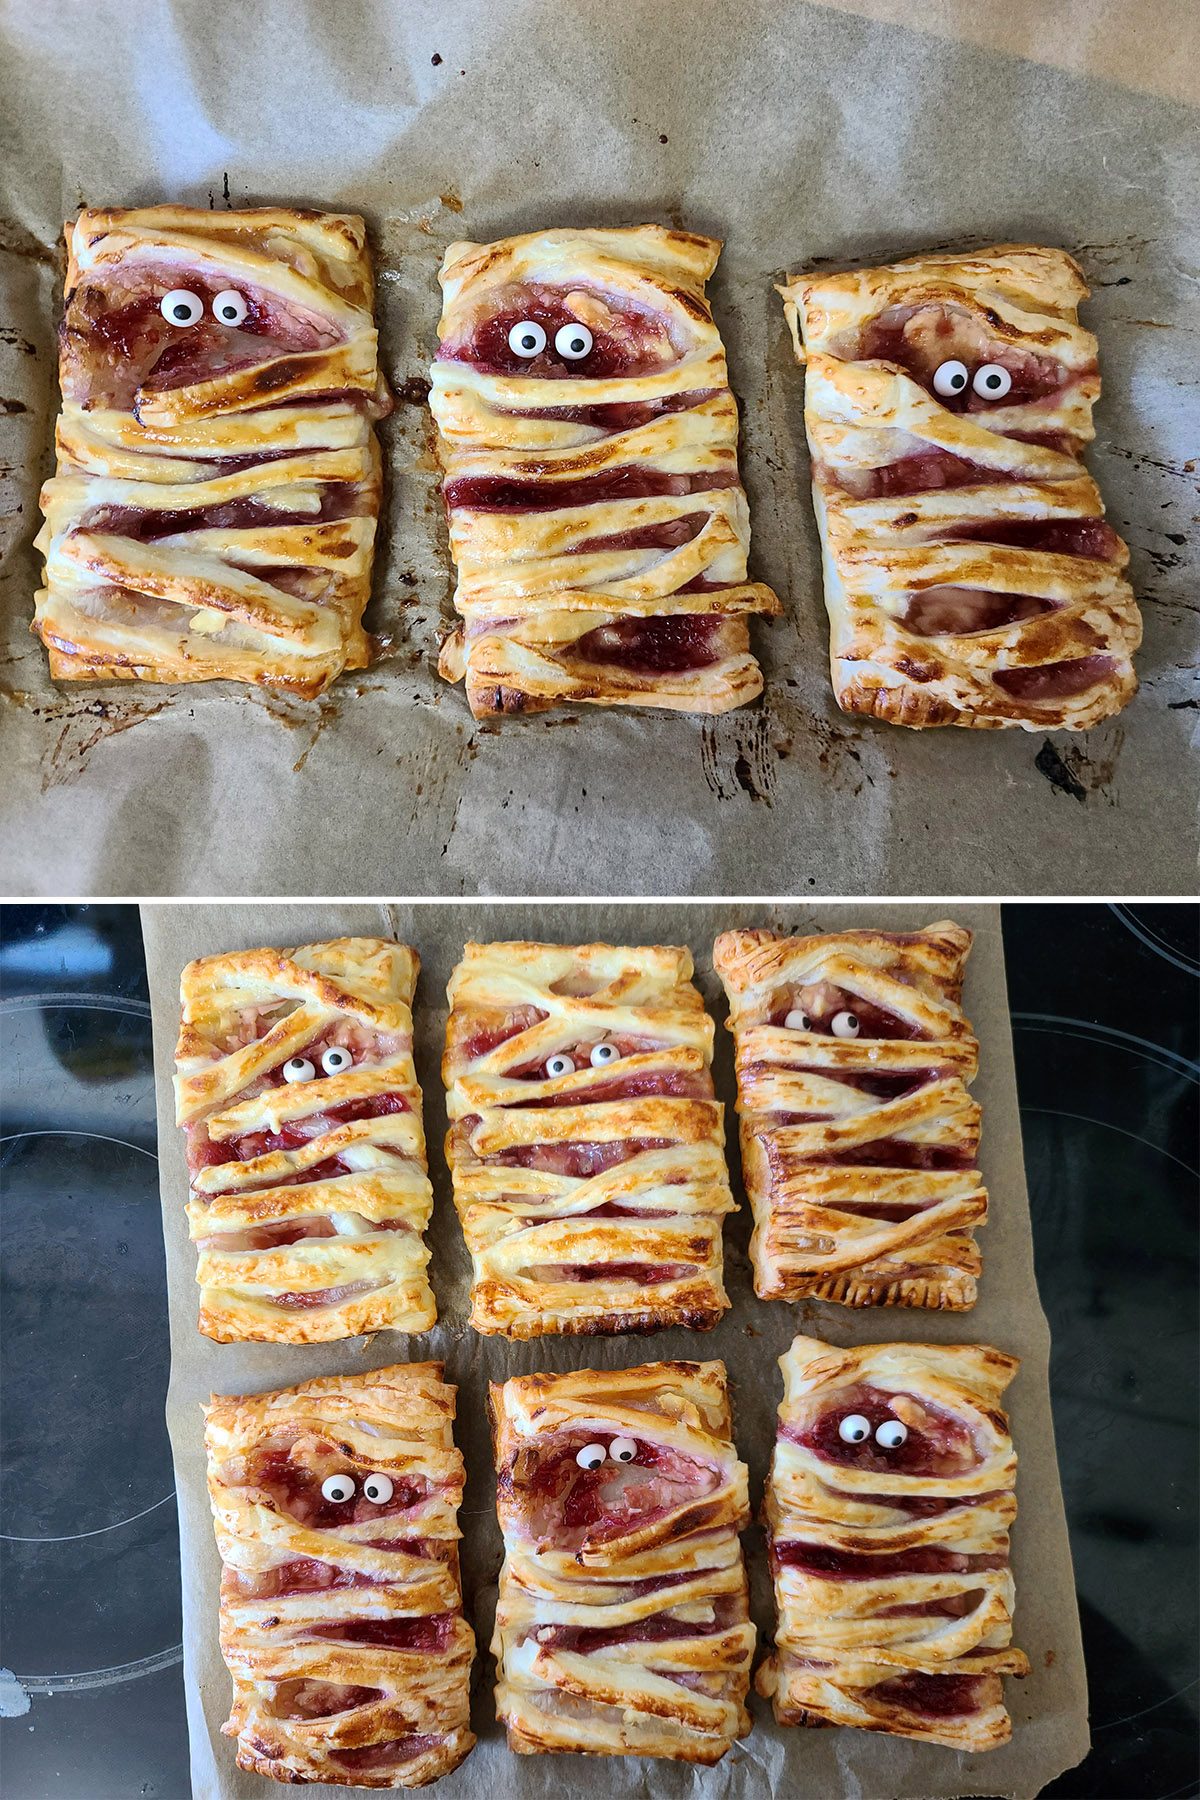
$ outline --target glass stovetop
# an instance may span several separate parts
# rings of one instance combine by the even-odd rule
[[[172,1465],[163,1414],[169,1358],[156,1162],[149,1010],[136,909],[102,906],[5,908],[0,949],[5,1217],[0,1326],[4,1487],[0,1545],[4,1672],[0,1674],[0,1751],[4,1800],[186,1800],[189,1791]],[[1089,1674],[1094,1747],[1087,1761],[1046,1792],[1088,1800],[1177,1800],[1196,1794],[1196,1241],[1198,917],[1189,906],[1073,907],[1026,905],[1006,908],[1004,927],[1039,1281],[1054,1338],[1053,1400]]]

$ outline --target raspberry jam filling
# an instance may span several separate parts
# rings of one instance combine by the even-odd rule
[[[231,1575],[239,1599],[264,1600],[333,1590],[387,1586],[387,1576],[375,1576],[348,1570],[310,1558],[299,1558],[283,1563],[256,1575],[226,1569],[227,1578]]]
[[[260,1130],[209,1143],[205,1152],[205,1167],[234,1161],[247,1162],[276,1151],[299,1148],[338,1124],[399,1114],[411,1110],[403,1094],[392,1092],[348,1101],[295,1120],[282,1122],[277,1131]],[[279,1082],[271,1085],[283,1085],[281,1075]],[[304,1179],[314,1179],[310,1173]]]
[[[215,1234],[199,1240],[199,1248],[227,1254],[236,1252],[282,1247],[303,1241],[332,1238],[345,1234],[342,1226],[328,1215],[313,1215],[266,1223],[241,1230]],[[400,1218],[372,1221],[357,1213],[347,1213],[339,1217],[365,1229],[355,1235],[410,1230],[408,1222]]]
[[[392,1496],[378,1505],[361,1495],[362,1470],[352,1464],[346,1469],[357,1491],[350,1501],[332,1502],[322,1494],[322,1483],[331,1473],[337,1473],[330,1461],[339,1457],[332,1443],[319,1446],[324,1456],[319,1470],[297,1462],[284,1450],[255,1450],[246,1459],[246,1471],[243,1485],[263,1489],[277,1509],[310,1529],[328,1529],[390,1517],[410,1509],[426,1496],[427,1486],[423,1478],[394,1476]]]
[[[718,640],[725,620],[719,614],[673,614],[665,616],[627,616],[596,628],[580,637],[563,653],[566,660],[620,668],[637,675],[654,676],[685,674],[721,661],[722,651]]]
[[[397,1650],[441,1655],[448,1647],[454,1630],[455,1614],[444,1613],[432,1615],[381,1620],[367,1619],[343,1620],[324,1625],[311,1626],[296,1634],[296,1641],[318,1639],[360,1644]]]
[[[884,1579],[900,1575],[962,1573],[1006,1567],[1007,1558],[1001,1555],[960,1553],[941,1547],[916,1547],[902,1552],[874,1554],[848,1552],[801,1542],[781,1542],[771,1546],[774,1566],[795,1568],[809,1574],[851,1580]]]
[[[999,366],[1008,373],[1012,384],[1001,403],[1012,407],[1058,395],[1071,379],[1071,372],[1058,361],[1015,347],[990,334],[983,319],[947,306],[926,305],[918,307],[893,306],[869,321],[859,330],[854,354],[858,360],[881,360],[897,365],[934,396],[940,405],[953,412],[987,412],[998,402],[976,394],[970,379],[960,394],[942,395],[932,386],[937,369],[950,359],[964,362],[970,376],[986,365]]]
[[[539,1109],[597,1104],[623,1099],[637,1098],[654,1095],[696,1099],[711,1099],[713,1095],[711,1076],[706,1072],[660,1070],[641,1072],[599,1083],[589,1083],[586,1087],[556,1094],[515,1101],[508,1104],[525,1109]]]
[[[867,1071],[848,1071],[834,1067],[826,1068],[790,1064],[759,1064],[750,1065],[746,1073],[775,1069],[830,1081],[885,1101],[897,1099],[917,1091],[950,1071],[940,1067],[934,1067],[894,1073],[878,1073]],[[830,1115],[812,1115],[817,1118]]]
[[[969,1508],[994,1502],[1004,1497],[1002,1493],[992,1492],[981,1495],[945,1497],[881,1495],[866,1495],[837,1493],[838,1498],[849,1502],[898,1511],[915,1518],[937,1517],[960,1508]]]
[[[1056,610],[1056,603],[1040,596],[1007,593],[947,584],[929,588],[911,596],[901,618],[906,629],[918,636],[966,635],[1000,629]]]
[[[683,496],[726,488],[737,484],[736,470],[675,474],[631,466],[570,479],[519,480],[501,476],[463,476],[447,482],[442,492],[447,510],[458,508],[495,512],[545,511],[592,506],[603,501],[670,495]]]
[[[542,420],[552,420],[601,428],[611,433],[638,428],[662,415],[693,409],[714,398],[722,389],[700,389],[645,401],[609,403],[590,406],[573,406],[542,409],[518,409],[512,416]]]
[[[514,1147],[484,1159],[488,1166],[517,1167],[557,1174],[569,1178],[585,1179],[604,1172],[643,1153],[671,1147],[671,1140],[661,1138],[629,1139],[607,1143],[581,1141],[567,1144],[539,1144]]]
[[[854,498],[873,499],[907,495],[936,490],[1021,480],[1020,474],[982,465],[939,448],[930,447],[872,469],[822,466],[820,472],[826,483],[837,486]]]
[[[1099,517],[1027,521],[997,520],[938,528],[936,535],[937,541],[978,541],[1051,553],[1079,556],[1114,562],[1120,555],[1122,546],[1119,536],[1105,520]]]
[[[784,1426],[780,1434],[813,1450],[822,1460],[872,1473],[950,1477],[962,1475],[981,1461],[970,1433],[961,1421],[910,1395],[894,1396],[902,1402],[907,1435],[902,1443],[887,1450],[874,1439],[879,1426],[898,1418],[891,1398],[864,1384],[846,1390],[834,1406],[805,1427]],[[839,1435],[842,1422],[853,1415],[866,1416],[870,1430],[863,1442],[848,1442]]]
[[[680,547],[694,540],[703,530],[709,516],[706,512],[698,511],[673,519],[659,521],[626,531],[583,540],[573,547],[573,553],[596,553],[626,549],[653,548],[667,549]]]
[[[546,1626],[534,1629],[533,1634],[540,1649],[589,1654],[625,1643],[649,1643],[673,1641],[721,1634],[738,1622],[738,1610],[731,1596],[721,1596],[714,1604],[712,1620],[703,1622],[692,1622],[676,1619],[668,1613],[657,1614],[629,1624],[608,1627]]]
[[[301,1720],[328,1717],[376,1702],[384,1697],[383,1690],[369,1687],[304,1679],[283,1681],[275,1685],[268,1708],[270,1715],[275,1718]]]
[[[910,1713],[931,1718],[965,1716],[977,1711],[984,1705],[984,1678],[958,1675],[938,1675],[915,1671],[876,1684],[864,1693],[863,1699],[901,1707]]]
[[[1063,699],[1080,694],[1104,680],[1116,669],[1115,660],[1109,656],[1098,654],[1081,658],[1025,668],[998,671],[992,679],[1010,698],[1033,703]]]
[[[970,1615],[986,1598],[985,1589],[976,1590],[919,1602],[902,1604],[882,1609],[876,1616],[881,1618],[924,1617],[962,1618]]]
[[[413,1734],[403,1738],[394,1739],[356,1748],[330,1748],[325,1752],[331,1762],[353,1772],[383,1773],[400,1766],[441,1746],[445,1741],[443,1737],[430,1734]]]
[[[654,1263],[631,1261],[624,1262],[612,1261],[585,1265],[563,1264],[545,1264],[526,1272],[535,1279],[579,1282],[598,1281],[632,1281],[644,1286],[650,1287],[684,1279],[693,1273],[696,1265],[681,1263]]]
[[[242,497],[216,505],[185,510],[163,509],[148,510],[129,506],[101,506],[90,509],[80,520],[79,530],[110,534],[141,542],[152,542],[171,535],[198,530],[242,530],[300,525],[309,526],[346,519],[358,510],[358,497],[351,483],[333,483],[323,488],[319,510],[308,512],[291,512],[273,507],[253,497]]]
[[[475,1023],[469,1032],[454,1047],[463,1059],[470,1061],[487,1054],[500,1045],[546,1019],[549,1015],[541,1009],[531,1006],[526,1006],[514,1010],[493,1022],[485,1020]]]
[[[928,1035],[913,1023],[847,990],[825,981],[787,990],[776,997],[767,1023],[779,1027],[784,1026],[789,1013],[795,1010],[804,1013],[810,1021],[807,1030],[833,1036],[833,1020],[840,1014],[850,1012],[859,1027],[853,1036],[865,1040],[920,1039]]]
[[[595,1440],[607,1449],[610,1435],[598,1430],[594,1435],[569,1434],[566,1445],[536,1462],[528,1479],[535,1499],[535,1524],[560,1536],[559,1525],[582,1539],[602,1540],[648,1522],[687,1501],[702,1501],[719,1484],[716,1470],[678,1453],[639,1439],[633,1460],[620,1464],[607,1457],[598,1468],[581,1468],[575,1458],[584,1445]]]
[[[390,1285],[391,1277],[385,1277],[373,1280],[362,1280],[318,1290],[286,1292],[271,1296],[269,1304],[287,1310],[301,1311],[341,1305],[349,1300]]]
[[[439,361],[462,361],[486,373],[545,379],[617,379],[645,375],[678,360],[665,319],[623,297],[575,287],[569,289],[530,281],[498,290],[490,299],[495,310],[475,322],[463,339],[444,338],[437,355]],[[544,348],[535,356],[520,356],[510,343],[510,332],[527,321],[540,326],[545,336]],[[564,357],[555,345],[561,329],[585,324],[593,341],[583,357]]]
[[[807,1154],[804,1160],[809,1164],[823,1166],[863,1166],[944,1171],[970,1170],[976,1166],[974,1152],[966,1147],[923,1144],[893,1137],[885,1137],[839,1150]]]

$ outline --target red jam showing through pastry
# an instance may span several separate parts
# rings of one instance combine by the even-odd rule
[[[354,1486],[354,1494],[348,1502],[332,1502],[322,1494],[322,1481],[333,1473],[343,1473],[332,1466],[339,1456],[332,1444],[319,1446],[323,1454],[321,1470],[296,1462],[287,1450],[254,1450],[247,1457],[244,1485],[260,1488],[268,1495],[277,1509],[308,1529],[321,1530],[362,1523],[408,1511],[426,1496],[426,1484],[421,1477],[393,1477],[393,1491],[388,1501],[378,1504],[365,1498],[362,1492],[363,1470],[352,1464],[345,1470]]]
[[[991,679],[1008,696],[1026,704],[1064,699],[1080,694],[1108,678],[1117,667],[1114,659],[1101,653],[1081,658],[1022,668],[998,670]]]
[[[376,1702],[384,1697],[381,1689],[300,1678],[275,1684],[267,1709],[270,1716],[285,1720],[294,1719],[298,1720],[324,1718]]]
[[[352,1772],[374,1773],[380,1774],[401,1766],[440,1747],[446,1741],[442,1737],[430,1734],[413,1734],[404,1738],[389,1740],[356,1748],[331,1748],[326,1753],[331,1762]]]
[[[548,511],[590,507],[605,501],[644,498],[663,495],[684,496],[736,486],[738,479],[736,470],[673,474],[634,465],[568,479],[521,480],[503,476],[462,476],[444,483],[443,498],[448,511],[458,508],[494,512]],[[576,459],[581,466],[587,466],[586,452]]]
[[[869,1705],[874,1702],[900,1707],[913,1714],[932,1718],[966,1716],[978,1710],[983,1703],[980,1677],[932,1674],[912,1671],[876,1684],[863,1692],[863,1701]]]
[[[540,409],[515,409],[512,416],[585,425],[603,429],[609,434],[636,429],[662,415],[691,410],[716,397],[723,390],[713,389],[698,389],[679,394],[671,394],[642,401],[622,402]]]
[[[187,509],[147,509],[129,506],[103,505],[89,509],[79,518],[78,529],[94,533],[116,535],[139,542],[152,542],[170,536],[198,530],[242,531],[304,526],[340,521],[359,513],[366,503],[350,483],[330,483],[322,489],[319,509],[309,512],[295,512],[273,507],[252,496],[238,497],[217,505]]]
[[[598,1430],[587,1437],[571,1433],[565,1444],[537,1462],[528,1481],[535,1498],[535,1531],[539,1523],[548,1534],[561,1539],[561,1527],[583,1539],[600,1541],[643,1525],[686,1501],[701,1500],[718,1486],[717,1471],[688,1457],[638,1438],[632,1460],[618,1463],[608,1455],[598,1468],[581,1468],[575,1457],[592,1440],[604,1446],[617,1434]]]
[[[586,1655],[627,1643],[653,1643],[722,1634],[740,1621],[740,1610],[733,1595],[721,1595],[713,1602],[713,1617],[707,1621],[683,1621],[663,1612],[631,1623],[604,1627],[549,1625],[534,1628],[532,1634],[540,1649],[551,1651],[566,1651]]]
[[[992,1554],[967,1554],[936,1546],[917,1546],[901,1552],[872,1554],[842,1551],[823,1545],[784,1541],[771,1546],[772,1566],[794,1568],[815,1576],[849,1580],[880,1580],[907,1574],[955,1574],[1002,1568],[1007,1565],[1007,1556]]]
[[[634,1282],[641,1286],[650,1287],[683,1280],[695,1273],[695,1265],[683,1263],[655,1263],[630,1261],[612,1261],[603,1263],[544,1265],[526,1272],[538,1280],[585,1282]]]
[[[609,1142],[576,1142],[564,1144],[537,1144],[514,1147],[484,1159],[489,1166],[520,1167],[578,1179],[585,1179],[604,1172],[643,1153],[672,1147],[670,1140],[661,1138],[631,1139]]]
[[[497,288],[487,298],[487,312],[480,308],[462,336],[443,338],[437,360],[465,362],[486,373],[541,379],[620,379],[648,375],[679,360],[666,320],[624,297],[575,286],[568,289],[536,281]],[[555,342],[564,327],[584,324],[593,342],[582,358],[561,355]],[[544,331],[544,347],[534,356],[519,355],[510,340],[515,328],[530,321]]]
[[[998,403],[977,391],[976,380],[982,368],[1003,368],[1012,383],[1001,398],[1004,405],[1014,406],[1057,397],[1072,378],[1071,372],[1057,361],[1014,346],[987,328],[1000,321],[955,307],[929,304],[918,306],[892,306],[861,326],[852,350],[853,360],[888,362],[903,369],[951,412],[981,412]],[[934,388],[934,379],[940,367],[951,361],[963,363],[969,376],[959,393],[944,393]]]
[[[799,1011],[807,1016],[809,1023],[804,1029],[820,1034],[852,1037],[865,1040],[921,1039],[928,1035],[913,1023],[871,1003],[860,996],[827,981],[789,989],[775,997],[767,1023],[783,1027],[790,1012]],[[848,1012],[857,1024],[857,1029],[849,1032],[835,1031],[834,1020]]]
[[[997,630],[1056,610],[1056,603],[1040,596],[1008,593],[943,583],[912,595],[900,617],[905,628],[917,636],[967,635]]]
[[[711,666],[722,658],[719,640],[724,620],[721,614],[681,614],[660,616],[629,616],[611,621],[581,636],[562,653],[567,660],[609,667],[617,667],[642,676],[680,675]]]
[[[781,1434],[813,1450],[822,1460],[877,1474],[955,1477],[975,1467],[981,1460],[970,1431],[961,1421],[908,1394],[889,1396],[865,1384],[845,1390],[834,1405],[805,1427],[784,1426]],[[907,1434],[903,1442],[887,1450],[876,1441],[876,1430],[899,1417],[892,1400],[901,1402]],[[848,1442],[839,1435],[841,1423],[855,1415],[865,1416],[871,1429],[862,1442]]]
[[[345,1619],[322,1625],[309,1626],[295,1634],[296,1641],[319,1639],[345,1643],[354,1643],[422,1654],[443,1654],[449,1646],[454,1630],[456,1614],[448,1613],[384,1619]]]
[[[948,527],[938,526],[935,535],[936,541],[977,541],[1056,554],[1076,556],[1115,562],[1121,554],[1121,540],[1111,526],[1101,517],[1042,520],[993,520]]]
[[[650,1096],[661,1096],[710,1100],[714,1093],[709,1072],[658,1070],[638,1072],[553,1095],[546,1095],[508,1103],[526,1109],[589,1105]]]

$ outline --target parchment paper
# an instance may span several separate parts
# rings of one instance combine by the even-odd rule
[[[905,931],[943,915],[925,908],[780,905],[748,910],[744,905],[174,906],[142,908],[153,1012],[172,1356],[167,1414],[176,1466],[183,1578],[184,1654],[196,1800],[268,1800],[276,1784],[235,1770],[232,1742],[220,1735],[231,1691],[216,1639],[219,1569],[204,1478],[200,1405],[211,1393],[266,1390],[335,1371],[359,1372],[395,1361],[442,1357],[459,1390],[457,1435],[469,1472],[462,1513],[465,1605],[479,1639],[471,1720],[482,1741],[463,1766],[437,1786],[438,1800],[556,1800],[585,1790],[603,1800],[933,1800],[941,1796],[988,1795],[1028,1800],[1087,1750],[1086,1686],[1048,1393],[1048,1330],[1036,1294],[997,908],[955,907],[954,916],[979,934],[968,967],[964,1004],[981,1042],[982,1171],[990,1192],[991,1221],[981,1234],[984,1263],[980,1302],[967,1315],[757,1301],[746,1256],[751,1223],[738,1176],[731,1038],[711,957],[712,938],[724,928],[762,923],[804,932],[867,923]],[[724,1358],[733,1382],[735,1442],[751,1470],[751,1505],[759,1506],[782,1386],[775,1361],[801,1328],[836,1344],[905,1339],[990,1342],[1024,1359],[1007,1399],[1020,1466],[1012,1558],[1017,1592],[1014,1639],[1031,1657],[1031,1677],[1004,1683],[1015,1729],[1011,1745],[976,1757],[858,1731],[778,1729],[755,1697],[753,1733],[709,1772],[640,1758],[514,1757],[494,1720],[490,1638],[502,1550],[494,1513],[494,1475],[485,1411],[486,1381],[534,1370],[625,1366],[665,1358]],[[734,1190],[742,1209],[725,1227],[726,1277],[732,1309],[710,1334],[675,1330],[643,1338],[557,1339],[511,1344],[467,1327],[469,1268],[441,1150],[446,1115],[439,1071],[446,1016],[444,987],[466,939],[689,943],[705,1000],[718,1020],[717,1092],[725,1102]],[[198,954],[384,930],[415,945],[425,964],[415,1004],[415,1058],[424,1093],[435,1207],[429,1238],[440,1323],[421,1338],[391,1332],[321,1347],[214,1346],[196,1332],[195,1253],[186,1235],[186,1165],[170,1089],[181,966]],[[745,1536],[761,1646],[770,1642],[774,1615],[760,1532]]]
[[[1196,88],[1197,9],[1187,0],[1101,0],[980,7],[976,0],[844,0],[836,9],[788,0],[459,0],[452,8],[423,0],[156,0],[0,0],[0,336],[0,458],[9,473],[0,501],[0,702],[8,789],[0,807],[0,887],[14,894],[504,894],[805,892],[840,894],[1162,893],[1193,891],[1196,590],[1186,542],[1195,514],[1199,145],[1195,114],[1173,96]],[[52,685],[27,626],[39,570],[30,548],[57,402],[53,336],[60,224],[79,204],[224,203],[287,202],[363,212],[378,256],[382,358],[401,401],[383,433],[391,477],[370,626],[394,636],[395,654],[307,706],[228,686]],[[440,305],[435,273],[445,244],[548,225],[653,220],[726,239],[711,295],[743,413],[743,467],[753,521],[752,572],[784,597],[787,619],[751,627],[767,680],[763,702],[716,719],[590,707],[474,725],[462,696],[433,673],[453,585],[427,435],[424,381]],[[1133,546],[1132,576],[1147,618],[1139,696],[1121,716],[1080,737],[1011,731],[908,731],[839,714],[828,687],[826,623],[802,425],[802,385],[772,283],[786,271],[1014,239],[1064,245],[1081,259],[1095,293],[1083,316],[1100,337],[1104,390],[1092,463],[1115,524]]]

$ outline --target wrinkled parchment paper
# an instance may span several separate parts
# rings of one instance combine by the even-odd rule
[[[974,0],[843,0],[835,9],[794,0],[460,0],[452,7],[421,0],[156,0],[0,0],[0,464],[0,706],[5,764],[0,891],[107,895],[669,893],[1181,893],[1194,886],[1195,581],[1186,566],[1195,494],[1199,134],[1180,93],[1198,81],[1197,10],[1185,0],[1078,0],[982,7]],[[363,212],[378,256],[382,359],[400,401],[383,434],[390,475],[370,627],[393,636],[394,654],[307,706],[224,685],[51,684],[28,622],[39,571],[31,546],[57,402],[53,331],[60,225],[79,204],[144,204],[169,198],[206,206],[295,203]],[[452,577],[427,435],[424,374],[436,344],[437,268],[446,244],[553,225],[651,221],[718,235],[727,244],[710,292],[743,411],[743,468],[753,519],[752,574],[781,593],[787,618],[751,629],[767,678],[763,701],[715,719],[592,707],[479,724],[433,669],[438,639],[451,622]],[[1139,696],[1123,714],[1085,734],[906,730],[839,714],[828,687],[826,622],[802,424],[803,385],[772,284],[788,271],[1012,239],[1063,245],[1081,259],[1094,293],[1083,317],[1099,333],[1104,387],[1092,464],[1116,525],[1133,546],[1132,576],[1147,618]]]
[[[980,1234],[984,1261],[980,1301],[968,1315],[757,1301],[746,1256],[751,1223],[738,1176],[731,1038],[711,957],[712,938],[724,928],[765,923],[802,932],[872,924],[904,931],[930,922],[938,912],[910,906],[534,905],[500,904],[455,906],[146,906],[143,917],[153,1013],[172,1357],[167,1413],[176,1466],[183,1586],[185,1669],[195,1800],[268,1800],[276,1784],[235,1770],[233,1743],[220,1735],[231,1692],[216,1640],[219,1569],[205,1485],[200,1405],[211,1394],[259,1391],[334,1372],[360,1372],[396,1361],[442,1358],[459,1391],[456,1436],[467,1463],[462,1556],[466,1610],[479,1639],[471,1712],[480,1743],[460,1769],[437,1785],[438,1800],[551,1800],[585,1791],[609,1800],[931,1800],[967,1794],[1029,1799],[1088,1750],[1086,1686],[1048,1393],[1048,1329],[1037,1298],[1023,1169],[998,908],[955,907],[952,915],[978,933],[966,979],[965,1006],[981,1042],[982,1171],[990,1192],[991,1221]],[[857,1731],[778,1729],[765,1703],[752,1696],[754,1731],[710,1771],[645,1759],[512,1756],[494,1719],[490,1639],[501,1554],[485,1403],[487,1380],[544,1369],[630,1366],[647,1360],[723,1358],[733,1381],[735,1444],[750,1468],[752,1506],[759,1506],[782,1386],[776,1362],[800,1328],[836,1344],[922,1339],[990,1342],[1023,1358],[1007,1399],[1019,1461],[1013,1564],[1017,1593],[1014,1636],[1033,1664],[1027,1682],[1005,1681],[1015,1738],[999,1751],[975,1756]],[[443,991],[465,940],[523,939],[690,944],[705,1001],[717,1019],[716,1091],[726,1103],[731,1170],[741,1209],[725,1226],[726,1280],[732,1308],[713,1332],[670,1331],[646,1337],[554,1339],[513,1344],[469,1329],[469,1269],[441,1148],[446,1121],[440,1066],[447,1011]],[[396,935],[415,946],[424,964],[414,1009],[416,1066],[423,1093],[436,1207],[428,1237],[440,1323],[420,1338],[390,1332],[319,1346],[214,1345],[196,1332],[195,1253],[187,1237],[184,1138],[175,1126],[171,1084],[181,968],[193,956],[269,944],[287,946],[355,932]],[[760,1532],[745,1535],[761,1647],[770,1642],[774,1613]]]

